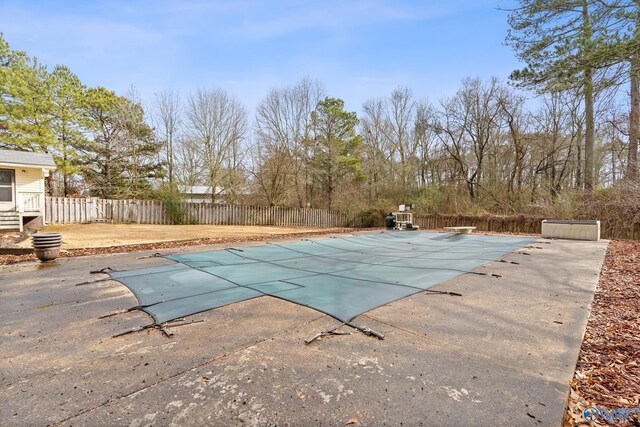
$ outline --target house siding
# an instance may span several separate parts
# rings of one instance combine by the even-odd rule
[[[15,170],[16,192],[19,193],[39,193],[43,191],[43,173],[41,168],[19,168]]]

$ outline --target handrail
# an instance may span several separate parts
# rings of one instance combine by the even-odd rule
[[[42,207],[41,198],[42,200],[42,194],[39,192],[17,192],[17,208],[18,212],[40,212]]]

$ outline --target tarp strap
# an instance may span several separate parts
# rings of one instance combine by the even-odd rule
[[[345,325],[349,326],[363,333],[368,336],[374,336],[380,340],[384,340],[385,339],[385,335],[381,333],[371,329],[368,327],[364,326],[360,326],[352,323],[346,322]]]
[[[304,344],[309,344],[318,339],[324,336],[331,335],[351,335],[351,332],[345,332],[339,331],[341,332],[335,331],[339,328],[345,325],[345,323],[341,323],[333,328],[328,329],[324,331],[322,331],[309,338],[304,340]]]
[[[98,270],[94,270],[90,271],[90,274],[99,274],[101,273],[108,274],[108,272],[110,272],[117,271],[110,267],[105,267],[103,268]]]

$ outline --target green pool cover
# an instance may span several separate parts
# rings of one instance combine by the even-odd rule
[[[231,249],[167,256],[176,264],[126,271],[110,272],[110,276],[128,287],[138,299],[140,308],[152,316],[157,324],[236,302],[266,295],[279,298],[318,310],[346,323],[363,313],[390,302],[427,289],[450,278],[472,271],[481,265],[529,244],[535,239],[508,236],[415,232],[385,232],[351,237],[304,241],[287,244],[271,244],[241,249]]]

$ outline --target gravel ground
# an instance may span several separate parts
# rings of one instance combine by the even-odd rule
[[[640,242],[622,241],[613,240],[609,245],[592,306],[591,312],[571,388],[571,392],[565,418],[565,426],[609,425],[605,419],[611,410],[622,408],[628,410],[640,407]],[[623,411],[619,411],[623,419],[616,420],[615,425],[625,425],[640,426],[640,412],[631,413],[627,418]],[[591,405],[603,411],[595,422],[585,421],[583,411]]]

